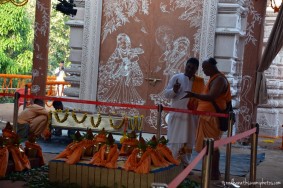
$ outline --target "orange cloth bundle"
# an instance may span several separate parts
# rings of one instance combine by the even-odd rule
[[[153,165],[157,167],[164,167],[169,166],[169,162],[164,159],[163,155],[156,150],[157,149],[148,148],[149,152],[150,150],[150,154],[151,160]]]
[[[28,169],[30,169],[31,168],[29,159],[27,157],[24,152],[23,148],[20,146],[16,146],[10,145],[9,147],[8,145],[8,150],[12,155],[15,166],[15,171],[21,171],[27,168]]]
[[[11,139],[18,137],[18,135],[13,131],[5,128],[2,130],[3,136],[3,137],[7,137]]]
[[[135,148],[131,154],[126,161],[124,165],[124,169],[129,171],[129,170],[133,171],[137,173],[144,174],[149,173],[151,166],[151,158],[150,156],[151,150],[147,150],[139,156],[140,149],[139,148]]]
[[[75,141],[71,143],[66,147],[66,149],[64,150],[55,157],[55,159],[61,158],[65,158],[73,153],[74,150],[78,147],[80,142],[77,142]]]
[[[3,135],[4,139],[5,137],[10,139],[8,140],[10,140],[7,147],[13,158],[13,159],[15,166],[15,170],[17,171],[21,171],[27,168],[28,169],[30,169],[31,168],[29,159],[27,157],[24,152],[23,148],[19,145],[20,146],[14,144],[20,143],[19,142],[19,136],[11,129],[10,124],[7,123],[6,127],[2,130]]]
[[[97,153],[95,153],[89,164],[91,164],[99,166],[103,166],[109,168],[117,168],[117,161],[119,154],[118,148],[117,144],[112,144],[114,145],[103,145],[99,150]],[[107,150],[109,149],[109,153],[107,153]],[[108,148],[109,146],[110,148]]]
[[[34,143],[27,141],[25,143],[25,147],[27,148],[31,148],[37,150],[37,157],[41,158],[40,159],[40,164],[41,166],[45,164],[44,161],[43,155],[42,153],[42,149],[39,144]]]
[[[136,148],[138,144],[138,140],[135,138],[125,138],[122,144],[121,150],[120,151],[120,155],[130,155],[134,148]]]
[[[174,165],[179,165],[180,163],[180,161],[175,159],[173,156],[171,151],[166,145],[162,144],[159,143],[156,148],[158,154],[159,152],[165,159],[171,163],[176,164]]]
[[[82,156],[84,149],[94,145],[95,141],[93,140],[89,140],[85,139],[78,143],[77,147],[75,148],[71,154],[67,156],[67,158],[66,163],[69,164],[74,164],[78,162]]]
[[[9,154],[7,147],[0,147],[0,162],[1,160],[0,167],[0,177],[5,177],[6,172],[8,164],[8,160]]]

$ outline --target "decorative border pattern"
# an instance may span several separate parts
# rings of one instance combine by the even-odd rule
[[[203,4],[203,14],[201,30],[200,49],[199,58],[200,62],[201,62],[207,58],[210,57],[214,56],[215,36],[216,26],[217,8],[218,0],[210,0]]]
[[[83,39],[82,54],[81,70],[80,85],[80,93],[79,98],[81,99],[96,100],[97,82],[98,73],[100,41],[101,26],[102,12],[102,0],[92,1],[94,0],[86,0],[85,3],[84,31]],[[81,109],[86,110],[91,110],[87,109],[86,105],[82,104]],[[94,83],[91,86],[90,83]]]

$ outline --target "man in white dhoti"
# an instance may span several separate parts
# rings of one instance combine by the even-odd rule
[[[169,140],[168,145],[172,152],[174,157],[180,159],[184,166],[189,165],[191,158],[192,150],[194,146],[195,141],[195,137],[198,121],[198,116],[186,113],[176,112],[171,112],[168,114],[167,125],[168,125],[167,138]],[[198,69],[199,65],[199,61],[195,58],[190,58],[186,63],[185,72],[174,75],[169,81],[164,93],[166,98],[171,99],[171,108],[186,109],[195,110],[198,103],[197,99],[190,98],[180,99],[186,95],[185,91],[193,91],[196,93],[201,93],[204,87],[204,79],[195,75]]]

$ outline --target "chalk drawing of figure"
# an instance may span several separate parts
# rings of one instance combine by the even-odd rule
[[[180,73],[182,68],[184,68],[187,58],[188,60],[189,54],[189,47],[190,43],[188,38],[184,37],[179,37],[174,41],[172,50],[165,59],[164,59],[166,63],[166,67],[164,71],[163,70],[164,75],[169,75],[170,79],[174,74],[179,73]]]
[[[98,97],[100,101],[114,102],[116,103],[139,104],[144,104],[145,100],[141,98],[135,87],[140,86],[143,82],[143,74],[140,67],[138,63],[139,57],[138,55],[144,53],[144,50],[140,48],[132,48],[130,39],[128,35],[124,33],[120,33],[117,37],[117,44],[116,48],[108,60],[105,66],[102,66],[100,73],[100,86],[98,93]]]
[[[170,105],[170,100],[169,100],[164,97],[164,93],[163,93],[166,86],[166,85],[172,76],[178,73],[182,72],[182,70],[185,66],[185,64],[190,55],[190,42],[188,38],[183,36],[179,37],[178,38],[174,40],[174,37],[171,29],[165,26],[162,26],[157,29],[156,36],[156,41],[163,51],[163,54],[159,57],[159,62],[164,64],[163,65],[164,69],[163,70],[163,75],[165,75],[165,82],[164,88],[160,93],[156,94],[152,94],[150,95],[151,99],[156,103],[154,104],[161,103],[166,106]]]
[[[163,50],[163,54],[160,56],[159,61],[160,62],[165,62],[168,56],[171,52],[173,49],[174,36],[173,31],[172,29],[166,26],[160,26],[156,31],[155,35],[156,37],[156,42],[161,49]]]

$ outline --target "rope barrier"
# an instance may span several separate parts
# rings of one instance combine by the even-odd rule
[[[206,152],[207,148],[206,145],[202,150],[190,164],[174,179],[169,183],[168,188],[174,188],[178,186],[188,175],[192,170],[204,156]],[[249,130],[230,137],[221,139],[214,142],[214,148],[217,148],[223,145],[230,143],[248,136],[256,132],[258,128],[254,128]]]
[[[89,104],[105,106],[111,106],[129,108],[146,109],[149,110],[158,110],[158,106],[138,105],[131,104],[115,103],[107,102],[103,102],[88,100],[73,99],[65,98],[52,97],[44,96],[45,97],[41,96],[26,95],[26,99],[27,98],[35,99],[36,98],[44,100],[59,100],[63,102],[69,102],[78,103]],[[224,117],[228,118],[229,115],[227,114],[216,113],[210,112],[197,111],[184,109],[180,109],[167,107],[163,107],[164,112],[165,111],[176,112],[186,113],[196,115],[202,115],[218,117]],[[0,96],[14,96],[14,94],[0,93]]]
[[[193,169],[204,156],[205,155],[207,150],[207,146],[205,146],[201,151],[189,165],[177,176],[176,176],[174,180],[169,183],[168,188],[173,187],[171,188],[176,187],[187,177],[187,176]]]

